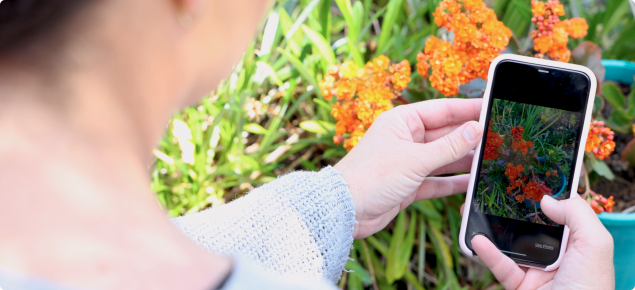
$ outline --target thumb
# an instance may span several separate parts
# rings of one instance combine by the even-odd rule
[[[515,262],[505,255],[487,238],[480,235],[475,235],[471,242],[473,250],[483,262],[491,271],[497,279],[504,287],[506,289],[517,289],[523,281],[525,277],[525,273]]]
[[[421,148],[423,152],[422,156],[425,168],[425,175],[428,175],[436,169],[459,160],[476,147],[483,133],[483,128],[477,121],[471,121],[466,123],[452,132],[432,142],[423,144]]]
[[[541,201],[541,207],[544,214],[555,222],[561,224],[568,226],[572,233],[583,234],[587,232],[590,234],[596,233],[604,228],[599,219],[587,202],[580,197],[577,193],[573,193],[569,199],[558,201],[547,195],[545,195]]]

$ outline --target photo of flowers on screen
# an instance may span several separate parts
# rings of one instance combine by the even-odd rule
[[[580,113],[520,103],[504,100],[494,99],[486,136],[483,157],[475,198],[475,207],[481,213],[553,226],[559,226],[543,214],[540,208],[540,202],[545,194],[559,200],[568,198],[574,155],[578,133],[583,117]]]

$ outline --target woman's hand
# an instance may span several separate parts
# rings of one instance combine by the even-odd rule
[[[361,140],[348,155],[335,166],[347,182],[354,201],[357,223],[352,236],[356,239],[367,237],[382,229],[396,216],[399,211],[415,201],[445,196],[465,192],[469,179],[468,174],[448,177],[427,177],[431,175],[469,171],[472,161],[472,154],[468,154],[478,143],[484,130],[476,121],[480,115],[482,99],[440,99],[401,106],[385,112],[378,117]]]
[[[543,212],[551,219],[560,224],[566,224],[570,229],[570,235],[566,252],[559,268],[555,271],[547,272],[535,269],[523,269],[508,257],[500,252],[487,238],[477,235],[472,240],[473,249],[502,285],[507,289],[615,289],[615,282],[613,260],[613,242],[612,237],[600,222],[597,216],[585,201],[576,194],[568,200],[557,201],[548,196],[543,197],[541,204]]]

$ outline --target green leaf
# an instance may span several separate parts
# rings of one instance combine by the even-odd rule
[[[509,0],[499,0],[494,2],[493,8],[499,19],[502,19],[503,15],[503,13],[509,2]]]
[[[363,24],[364,13],[364,9],[363,5],[361,1],[355,1],[352,7],[352,15],[355,26],[358,30],[359,31]]]
[[[363,290],[363,288],[362,281],[360,276],[355,274],[356,273],[350,273],[348,279],[348,289],[351,290]]]
[[[592,158],[591,160],[592,162],[593,170],[601,176],[605,177],[609,180],[613,180],[615,177],[613,173],[606,163],[604,161],[595,159],[596,158]]]
[[[302,29],[313,44],[317,47],[320,54],[324,57],[325,61],[329,64],[335,64],[335,55],[329,44],[328,44],[323,36],[305,25],[301,25]]]
[[[397,271],[395,277],[398,279],[402,278],[407,270],[410,258],[412,257],[412,253],[415,236],[416,230],[417,219],[416,218],[416,211],[411,211],[411,216],[409,228],[408,232],[405,239],[398,250],[398,266]]]
[[[269,54],[270,53],[274,43],[278,29],[280,18],[278,10],[274,10],[269,16],[266,23],[263,34],[260,51],[261,55]]]
[[[604,99],[600,97],[596,96],[594,100],[594,105],[592,115],[594,117],[598,115],[602,110],[604,106]]]
[[[442,263],[443,269],[446,275],[450,276],[453,272],[452,267],[453,269],[453,263],[452,256],[448,247],[447,243],[444,242],[443,236],[439,230],[435,227],[431,225],[427,228],[430,232],[430,238],[435,249],[438,260]]]
[[[333,110],[332,109],[331,105],[325,101],[317,98],[314,98],[313,101],[322,107],[329,111]]]
[[[347,45],[355,63],[359,66],[364,66],[364,60],[362,55],[357,46],[356,40],[360,32],[360,27],[357,27],[356,21],[354,20],[353,13],[353,9],[350,0],[335,0],[335,1],[345,20],[348,26],[347,35]]]
[[[387,255],[389,250],[387,246],[382,242],[374,235],[366,238],[366,242],[367,240],[380,254],[385,256]]]
[[[337,158],[341,158],[346,155],[347,151],[343,148],[338,146],[339,147],[327,149],[324,153],[323,152],[322,158],[327,158],[332,157]]]
[[[300,123],[300,127],[306,131],[318,134],[328,134],[330,130],[331,131],[334,131],[334,125],[331,124],[327,122],[321,121],[310,120],[308,121],[304,121]]]
[[[515,35],[523,35],[527,30],[531,22],[531,9],[530,2],[528,1],[511,0],[511,4],[507,5],[503,18],[501,20],[513,33]]]
[[[604,97],[609,104],[615,109],[623,109],[626,104],[626,101],[624,96],[621,92],[619,88],[613,83],[608,82],[603,84],[601,90]]]
[[[630,17],[625,15],[630,12],[628,1],[612,0],[608,2],[607,8],[605,12],[604,17],[602,29],[602,34],[606,35],[611,32],[611,30],[617,26],[619,22],[623,20],[625,16]]]
[[[392,284],[396,280],[400,279],[403,274],[400,269],[404,266],[400,262],[399,249],[400,249],[405,238],[406,222],[406,215],[405,211],[401,211],[397,216],[395,227],[393,231],[388,251],[388,255],[386,257],[386,278],[388,282]]]
[[[631,91],[627,98],[628,98],[628,102],[627,113],[629,118],[635,118],[635,85],[631,86]]]
[[[622,133],[627,133],[630,131],[632,122],[633,122],[632,118],[629,118],[624,110],[617,109],[613,109],[609,118],[606,122],[609,127],[615,131]]]
[[[621,159],[628,162],[630,167],[635,167],[635,139],[632,139],[625,147],[621,153]]]
[[[321,0],[312,0],[302,11],[285,36],[286,39],[289,40],[293,37],[298,28],[302,25],[314,8],[318,5]]]
[[[268,64],[264,62],[257,62],[256,64],[259,70],[260,70],[266,75],[275,83],[280,87],[284,85],[281,80],[280,80],[272,67]]]
[[[354,38],[352,39],[355,39],[359,33],[359,27],[357,27],[352,14],[352,6],[350,0],[335,0],[336,3],[346,22],[348,26],[348,34],[353,36]]]
[[[317,82],[313,76],[299,59],[294,56],[287,51],[281,48],[277,49],[290,61],[293,66],[303,78],[303,79],[309,83],[315,88],[319,87],[318,86]],[[317,91],[319,95],[320,94],[321,94],[318,89]]]
[[[319,16],[321,31],[322,36],[325,38],[327,43],[330,42],[331,32],[331,20],[332,16],[331,13],[331,9],[330,11],[332,1],[330,0],[322,0],[322,2],[319,8]]]
[[[384,19],[382,24],[381,31],[378,42],[377,53],[383,53],[387,48],[386,46],[393,32],[392,28],[394,26],[401,9],[402,4],[403,0],[390,0],[387,6],[387,11]]]
[[[260,125],[256,123],[248,123],[243,126],[243,130],[247,131],[254,134],[266,134],[267,132],[267,130],[263,127]]]
[[[417,279],[417,278],[412,272],[408,271],[406,271],[404,276],[407,281],[417,290],[425,290],[424,286],[421,285]]]
[[[434,206],[430,200],[420,200],[422,201],[415,202],[411,204],[411,206],[420,212],[427,218],[431,220],[437,221],[441,221],[442,220],[442,216],[441,215]]]
[[[372,283],[371,277],[370,276],[367,270],[356,261],[354,261],[348,260],[346,264],[346,269],[351,270],[353,270],[355,274],[359,276],[364,284],[368,284]]]
[[[460,270],[459,259],[460,258],[459,251],[459,240],[458,235],[460,228],[461,220],[461,216],[459,211],[456,208],[450,207],[448,209],[448,220],[450,227],[450,232],[453,243],[452,244],[452,253],[454,257],[455,265],[455,272],[458,274]]]

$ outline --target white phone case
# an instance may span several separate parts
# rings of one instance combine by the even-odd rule
[[[580,176],[580,172],[583,161],[584,151],[591,119],[595,95],[597,87],[597,81],[594,73],[589,69],[583,66],[517,55],[511,54],[503,54],[494,59],[489,68],[488,81],[483,98],[483,103],[479,120],[480,125],[485,129],[487,113],[487,109],[489,106],[492,82],[494,75],[495,69],[500,62],[504,60],[513,60],[525,63],[541,65],[577,71],[586,74],[589,78],[591,83],[590,94],[585,114],[584,124],[579,147],[575,169],[572,176]],[[478,168],[479,154],[475,154],[473,160],[471,171],[471,178],[468,185],[465,207],[460,230],[459,243],[462,250],[467,256],[473,256],[473,252],[468,248],[465,242],[466,230],[471,206],[473,187],[474,189],[476,175]],[[557,269],[561,262],[567,247],[569,232],[569,228],[565,225],[558,259],[554,263],[543,268],[531,265],[517,263],[520,265],[545,271],[551,271]],[[570,196],[577,193],[578,184],[579,178],[572,178],[572,189]],[[475,151],[481,153],[482,139]]]

